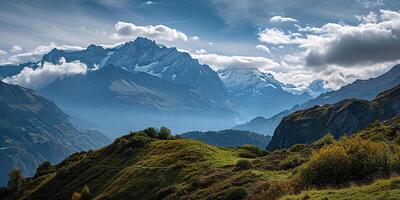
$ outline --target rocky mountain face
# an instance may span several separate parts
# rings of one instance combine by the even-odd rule
[[[322,137],[327,133],[330,133],[338,138],[346,134],[349,135],[363,128],[375,120],[385,120],[400,114],[400,85],[389,90],[385,91],[380,94],[372,101],[356,99],[347,99],[334,104],[328,104],[321,106],[315,106],[311,108],[295,112],[284,118],[282,120],[275,131],[271,141],[267,148],[271,150],[285,148],[289,147],[295,144],[310,143]]]
[[[65,157],[76,151],[98,148],[108,143],[109,139],[102,134],[96,131],[87,131],[79,130],[69,123],[69,117],[65,114],[52,102],[39,95],[32,90],[13,85],[9,85],[0,81],[0,158],[2,167],[0,169],[0,185],[4,184],[7,179],[7,175],[9,171],[16,167],[21,168],[25,175],[32,175],[35,171],[38,165],[47,160],[55,163],[60,161]]]
[[[199,64],[197,60],[192,59],[188,53],[180,52],[175,48],[169,48],[157,44],[153,41],[145,38],[138,37],[135,41],[128,42],[118,47],[106,49],[100,46],[91,45],[86,50],[70,52],[55,49],[43,57],[42,62],[48,62],[57,63],[61,57],[65,58],[67,62],[78,60],[86,64],[91,69],[98,67],[100,68],[111,65],[124,69],[130,72],[144,72],[155,76],[175,84],[187,84],[196,88],[212,100],[222,102],[226,100],[227,91],[216,73],[206,65]]]
[[[219,70],[218,74],[222,81],[223,81],[229,92],[230,98],[232,102],[244,117],[265,116],[271,116],[279,112],[290,108],[305,101],[310,99],[311,97],[307,92],[299,95],[286,91],[286,87],[288,86],[276,80],[272,74],[261,72],[260,70],[253,68],[226,68],[228,69]]]
[[[395,65],[392,69],[385,73],[377,77],[366,80],[358,80],[337,90],[324,93],[314,99],[312,99],[301,104],[297,105],[290,109],[281,112],[267,119],[267,121],[273,123],[266,123],[264,129],[263,129],[266,134],[273,134],[274,131],[279,124],[282,118],[298,110],[302,109],[306,109],[317,105],[332,104],[341,101],[345,99],[353,98],[371,100],[377,95],[381,92],[392,88],[400,84],[400,65]],[[251,130],[249,129],[242,129],[245,130]]]
[[[311,95],[314,99],[315,98],[327,92],[332,91],[330,88],[326,88],[325,84],[323,80],[314,80],[307,88],[307,93]]]
[[[223,130],[221,131],[212,131],[202,132],[200,131],[188,132],[181,135],[184,138],[188,138],[201,141],[208,144],[217,146],[228,147],[235,147],[247,145],[253,145],[258,147],[262,149],[266,148],[272,137],[262,135],[248,131],[232,130]]]

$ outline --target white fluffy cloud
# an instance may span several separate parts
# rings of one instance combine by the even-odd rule
[[[269,53],[271,53],[269,48],[267,46],[263,45],[256,45],[256,47],[255,48],[262,51]]]
[[[15,45],[10,48],[10,52],[17,53],[22,51],[24,49],[22,47],[18,45]]]
[[[270,18],[270,21],[275,23],[284,22],[299,22],[298,20],[293,18],[280,16],[274,16]]]
[[[3,50],[0,49],[0,55],[4,55],[8,53],[7,52]]]
[[[335,65],[343,67],[352,67],[369,66],[380,63],[394,61],[400,59],[400,25],[400,12],[385,10],[380,10],[379,14],[373,13],[372,12],[365,16],[356,16],[361,22],[357,25],[347,25],[343,23],[329,23],[319,27],[307,27],[303,28],[297,25],[299,31],[305,34],[285,32],[276,28],[266,28],[258,33],[258,37],[261,42],[278,45],[296,45],[304,50],[305,60],[305,64],[319,70],[323,70],[326,65]]]
[[[150,25],[144,26],[136,25],[132,23],[123,22],[119,21],[114,26],[115,32],[110,37],[111,39],[122,40],[130,40],[140,36],[152,39],[158,41],[165,41],[169,42],[178,40],[179,41],[188,41],[188,36],[184,33],[172,28],[168,27],[164,25]],[[195,39],[199,39],[196,35]]]
[[[232,56],[213,54],[191,54],[194,58],[198,59],[200,63],[209,65],[211,67],[215,70],[226,68],[234,67],[253,68],[258,68],[266,70],[271,70],[279,67],[279,63],[277,63],[270,59],[263,57],[241,56],[235,56],[237,55]]]
[[[196,41],[200,40],[200,37],[199,37],[195,35],[195,36],[190,37],[191,40]]]
[[[40,60],[44,54],[49,53],[52,49],[56,48],[62,50],[83,50],[84,48],[77,46],[62,45],[58,45],[54,43],[51,43],[47,45],[42,45],[37,47],[31,51],[14,55],[9,58],[8,57],[7,63],[14,64],[18,64],[26,62],[35,62]]]
[[[12,84],[16,84],[24,87],[31,88],[35,89],[40,88],[56,80],[56,79],[79,74],[85,74],[87,71],[87,66],[79,61],[75,61],[67,63],[65,59],[61,58],[58,64],[46,63],[39,67],[35,69],[30,68],[26,67],[18,74],[14,76],[3,79],[4,82]]]
[[[266,28],[262,30],[262,31],[258,33],[258,39],[262,42],[263,42],[276,45],[281,45],[294,44],[299,43],[298,33],[286,33],[274,27],[275,28]]]

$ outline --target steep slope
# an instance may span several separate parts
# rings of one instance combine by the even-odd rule
[[[327,133],[331,133],[337,138],[345,134],[351,134],[363,128],[368,124],[376,120],[384,120],[400,114],[400,85],[380,94],[372,101],[353,99],[344,100],[334,104],[329,104],[321,106],[317,106],[307,109],[295,112],[283,118],[281,122],[275,131],[271,141],[267,148],[271,150],[290,147],[295,144],[304,143],[310,143],[322,137]]]
[[[265,136],[255,133],[247,131],[231,130],[224,130],[220,131],[212,131],[202,132],[198,131],[192,132],[188,132],[180,135],[184,138],[188,138],[201,141],[208,144],[217,146],[228,147],[233,147],[242,146],[247,144],[256,146],[262,149],[265,149],[269,142],[271,138],[270,136]]]
[[[269,117],[283,110],[286,110],[311,98],[307,93],[305,93],[298,95],[288,92],[285,89],[286,85],[276,80],[272,74],[268,73],[264,73],[255,68],[226,68],[228,69],[219,70],[218,75],[224,83],[228,90],[230,95],[230,98],[233,103],[247,119],[257,116],[262,116]]]
[[[283,111],[266,120],[273,123],[267,123],[265,127],[265,132],[271,135],[278,125],[282,118],[298,110],[302,109],[306,109],[317,105],[332,104],[340,101],[346,99],[355,98],[362,99],[371,100],[382,91],[390,89],[400,84],[400,65],[395,65],[392,69],[385,73],[377,77],[366,80],[358,80],[335,91],[328,92],[321,95],[316,98],[295,106],[288,110]]]
[[[32,90],[13,85],[6,84],[0,81],[0,158],[2,165],[0,172],[0,184],[4,184],[7,179],[7,174],[12,168],[17,167],[22,168],[26,175],[32,175],[39,164],[46,160],[53,162],[58,162],[73,152],[87,149],[91,149],[99,147],[108,143],[108,139],[100,133],[93,131],[84,131],[78,130],[70,124],[68,116],[61,111],[55,104],[38,95]]]

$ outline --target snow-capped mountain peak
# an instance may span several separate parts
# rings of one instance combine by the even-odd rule
[[[321,94],[325,93],[332,90],[332,89],[326,87],[325,82],[324,80],[318,79],[316,80],[315,80],[307,87],[307,91],[311,96],[315,98]]]
[[[220,78],[224,83],[229,90],[239,92],[239,91],[247,93],[249,92],[255,94],[262,93],[262,90],[267,88],[270,89],[278,89],[282,88],[283,84],[274,78],[274,76],[270,73],[266,73],[262,72],[256,68],[226,68],[228,69],[218,70],[218,74]]]

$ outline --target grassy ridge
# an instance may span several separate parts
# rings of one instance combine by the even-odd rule
[[[286,149],[269,152],[263,151],[253,146],[247,146],[232,148],[225,148],[208,145],[195,140],[174,138],[167,134],[162,135],[143,131],[129,134],[114,141],[111,145],[95,151],[75,153],[56,166],[55,172],[45,173],[34,178],[28,178],[22,188],[3,199],[70,199],[73,193],[81,191],[86,185],[89,189],[93,199],[228,199],[336,199],[395,199],[399,197],[400,178],[392,177],[400,167],[398,150],[400,116],[383,123],[374,123],[354,136],[336,140],[330,134],[311,145],[298,144]],[[350,173],[346,179],[335,179],[335,169],[340,169]],[[318,176],[331,178],[320,182]],[[378,147],[383,147],[379,153],[373,149]],[[334,156],[338,151],[343,157]],[[387,177],[386,180],[373,181]],[[339,163],[348,163],[344,167]],[[351,173],[356,170],[359,174]]]

